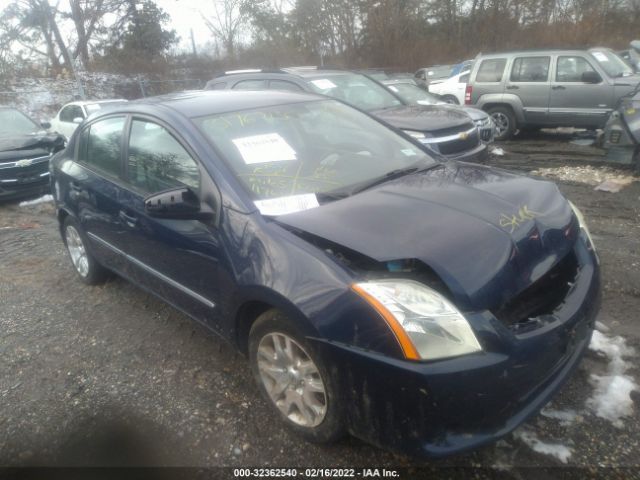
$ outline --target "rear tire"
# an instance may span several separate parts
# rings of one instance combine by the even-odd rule
[[[63,238],[73,266],[80,279],[85,283],[89,285],[94,285],[103,282],[108,276],[108,271],[98,263],[92,255],[87,247],[88,244],[86,236],[76,220],[69,216],[64,220],[63,227]]]
[[[448,104],[458,105],[460,104],[457,98],[453,95],[444,95],[442,98],[443,101]]]
[[[336,382],[330,375],[326,362],[285,315],[280,311],[272,309],[259,316],[252,326],[249,336],[249,359],[254,378],[263,396],[274,412],[283,420],[287,427],[307,440],[318,443],[326,443],[337,439],[344,435],[343,407],[339,400]]]
[[[496,126],[495,140],[501,141],[510,139],[515,132],[517,126],[515,116],[511,108],[500,106],[488,108],[487,112],[492,118]]]

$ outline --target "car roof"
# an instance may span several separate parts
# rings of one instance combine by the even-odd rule
[[[66,103],[64,106],[73,105],[83,106],[87,105],[96,104],[110,103],[119,102],[126,102],[129,100],[125,99],[101,99],[99,100],[80,100]]]
[[[487,57],[511,55],[530,54],[537,54],[556,53],[560,52],[570,54],[580,53],[581,54],[588,53],[592,51],[612,50],[606,47],[591,47],[589,48],[561,48],[529,49],[524,49],[487,53],[482,53],[478,54],[478,57]]]
[[[244,79],[261,78],[268,76],[272,78],[292,76],[302,79],[325,78],[329,77],[349,74],[366,75],[368,72],[330,68],[307,66],[295,67],[285,67],[276,70],[260,69],[251,69],[232,71],[226,72],[222,75],[213,78],[210,82],[214,82],[232,78]]]
[[[123,109],[138,109],[143,111],[146,107],[154,105],[161,105],[169,108],[186,117],[191,118],[228,112],[251,109],[257,109],[286,104],[299,103],[327,99],[327,97],[303,92],[281,91],[274,90],[254,91],[244,90],[240,91],[228,90],[204,90],[196,91],[180,92],[137,100],[122,106]]]

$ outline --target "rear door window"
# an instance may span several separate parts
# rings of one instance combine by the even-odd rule
[[[586,72],[594,72],[594,69],[587,60],[579,56],[560,56],[557,61],[556,78],[556,82],[577,82],[582,83],[582,74]]]
[[[510,82],[545,82],[548,80],[548,76],[550,63],[550,57],[519,57],[514,60],[510,77]]]
[[[123,130],[125,123],[126,117],[113,117],[98,121],[92,124],[89,128],[86,149],[85,163],[115,177],[120,176],[121,170],[121,145]]]
[[[153,122],[144,120],[134,119],[132,123],[128,151],[128,179],[130,183],[140,190],[147,193],[154,193],[172,188],[186,186],[197,192],[199,190],[200,178],[198,164],[172,134],[163,127]]]
[[[506,64],[506,58],[498,58],[496,59],[487,59],[482,61],[476,75],[476,82],[489,83],[501,82]]]

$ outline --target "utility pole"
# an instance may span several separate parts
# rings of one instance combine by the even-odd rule
[[[195,43],[194,32],[192,27],[190,30],[190,35],[192,47],[193,56],[196,57],[197,57],[197,52]]]

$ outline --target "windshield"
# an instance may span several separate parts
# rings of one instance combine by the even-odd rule
[[[366,115],[341,103],[331,100],[322,100],[200,117],[193,121],[220,152],[223,158],[249,193],[263,214],[284,214],[318,205],[318,198],[330,197],[331,192],[348,191],[351,187],[369,182],[390,172],[415,167],[420,168],[435,164],[434,160],[418,147]],[[274,204],[278,213],[272,213]]]
[[[324,78],[315,78],[308,81],[309,84],[314,91],[321,94],[330,96],[341,100],[365,111],[372,111],[402,105],[400,101],[382,86],[365,76],[360,74],[348,73],[336,75],[333,74]]]
[[[398,95],[406,102],[410,104],[429,105],[441,104],[443,100],[441,100],[417,86],[413,84],[403,83],[392,84],[387,86],[390,90]]]
[[[0,109],[0,135],[30,134],[42,130],[40,127],[20,111],[13,109]]]
[[[592,50],[590,52],[592,56],[611,78],[615,78],[632,75],[633,71],[626,62],[623,61],[619,56],[612,52],[607,50]]]

